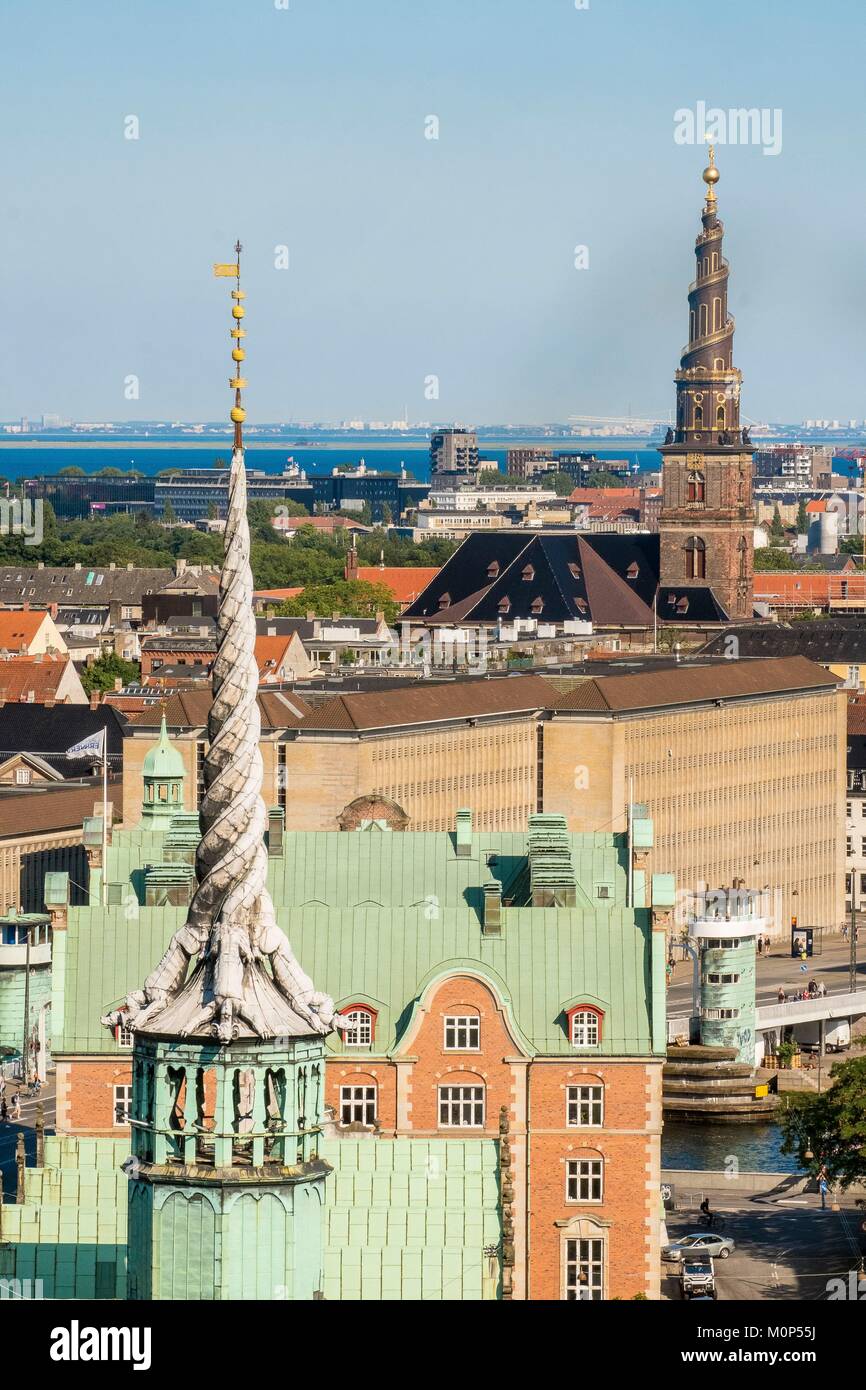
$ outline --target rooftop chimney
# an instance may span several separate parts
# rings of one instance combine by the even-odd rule
[[[91,691],[90,700],[90,708],[92,712],[98,709],[100,701],[100,694],[98,690]]]
[[[472,811],[468,809],[459,809],[456,814],[456,828],[455,849],[457,857],[467,857],[471,856],[472,840]]]
[[[483,908],[482,931],[484,935],[501,935],[501,919],[502,907],[501,884],[495,880],[489,880],[483,884]]]

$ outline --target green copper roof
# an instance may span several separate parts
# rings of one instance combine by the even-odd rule
[[[143,779],[181,779],[185,777],[185,769],[182,755],[171,743],[168,736],[165,714],[163,712],[159,742],[149,750],[144,759],[142,770]]]
[[[472,969],[491,983],[505,1000],[517,1040],[529,1050],[551,1055],[575,1055],[566,1033],[564,1010],[581,1001],[597,1004],[606,1013],[600,1055],[662,1054],[665,1044],[656,995],[664,996],[663,941],[653,949],[649,907],[628,908],[625,836],[566,834],[574,874],[576,907],[524,906],[528,837],[526,832],[472,832],[467,855],[458,857],[453,833],[300,832],[285,835],[283,856],[269,860],[269,881],[279,920],[304,968],[339,1004],[368,1000],[378,1011],[376,1054],[396,1047],[424,990],[444,971]],[[108,863],[109,882],[130,884],[124,906],[70,908],[68,932],[55,936],[55,1051],[114,1052],[117,1044],[99,1024],[99,1016],[145,979],[186,912],[180,907],[142,907],[144,866],[162,863],[164,838],[152,832],[114,832]],[[482,934],[483,884],[494,877],[503,887],[502,935]]]

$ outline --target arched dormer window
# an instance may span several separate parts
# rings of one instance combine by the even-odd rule
[[[569,1040],[573,1047],[591,1048],[598,1047],[602,1042],[604,1015],[602,1010],[589,1004],[578,1004],[568,1011],[567,1018]]]
[[[690,502],[705,502],[705,476],[700,470],[694,470],[688,474],[687,489],[687,500]]]
[[[706,548],[705,543],[700,537],[694,536],[687,541],[685,549],[686,555],[686,576],[687,580],[706,579]]]
[[[377,1014],[373,1008],[365,1004],[357,1003],[351,1005],[347,1008],[341,1010],[341,1015],[347,1020],[347,1025],[342,1031],[344,1047],[368,1047],[374,1044]]]

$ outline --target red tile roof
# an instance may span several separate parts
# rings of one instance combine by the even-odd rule
[[[18,611],[0,610],[0,649],[17,652],[26,647],[34,640],[47,615],[45,611]]]
[[[439,572],[439,567],[433,566],[402,567],[360,566],[357,571],[357,579],[367,583],[384,585],[389,589],[398,603],[407,604],[414,601]]]
[[[29,700],[32,691],[32,702],[41,703],[56,699],[58,688],[69,667],[71,659],[67,655],[59,656],[45,654],[40,656],[18,656],[5,660],[0,660],[0,701],[8,702]]]
[[[756,600],[787,606],[825,606],[834,602],[851,601],[866,601],[866,574],[841,574],[822,571],[809,572],[795,571],[757,571],[754,576],[753,593]]]

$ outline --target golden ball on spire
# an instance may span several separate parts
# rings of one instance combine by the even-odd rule
[[[714,185],[719,181],[720,175],[719,171],[714,164],[706,167],[703,172],[702,177],[705,183],[709,185]]]
[[[232,307],[232,316],[237,320],[242,319],[245,315],[245,310],[241,305],[237,304]]]
[[[235,362],[240,362],[244,360],[246,355],[245,350],[238,348],[232,349],[231,356]]]
[[[230,414],[231,420],[235,423],[242,423],[246,418],[246,413],[244,409],[236,406],[231,409]]]

